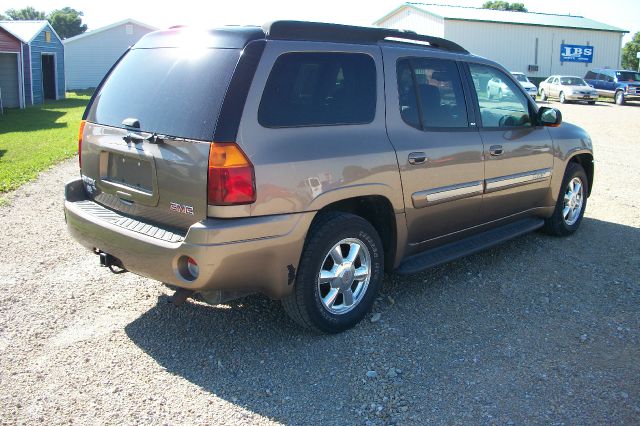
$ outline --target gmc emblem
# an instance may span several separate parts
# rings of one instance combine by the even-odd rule
[[[181,203],[171,202],[170,205],[170,211],[190,215],[194,215],[194,210],[193,206],[180,204]]]

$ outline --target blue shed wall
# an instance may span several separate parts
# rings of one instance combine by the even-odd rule
[[[53,32],[53,31],[48,25],[37,35],[31,43],[31,56],[33,95],[33,103],[38,104],[43,103],[42,70],[42,61],[41,57],[43,53],[55,53],[56,63],[57,97],[61,99],[65,97],[64,62],[64,49],[63,45]],[[45,31],[51,32],[50,42],[46,43]]]

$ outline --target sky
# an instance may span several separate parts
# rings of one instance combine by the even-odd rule
[[[249,1],[243,0],[219,1],[195,0],[163,1],[132,0],[2,0],[1,10],[31,6],[46,12],[67,6],[84,12],[84,21],[92,30],[128,18],[132,18],[162,29],[174,25],[195,25],[218,26],[230,24],[259,24],[278,19],[293,19],[359,25],[369,25],[404,2],[396,0],[377,0],[359,1],[337,0],[294,1],[290,0]],[[640,0],[517,0],[524,3],[529,11],[537,12],[579,15],[631,31],[624,37],[624,42],[629,41],[633,34],[640,30]],[[485,0],[432,0],[424,2],[480,7]]]

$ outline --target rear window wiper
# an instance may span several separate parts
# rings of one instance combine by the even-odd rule
[[[163,137],[154,132],[149,136],[145,137],[140,134],[140,123],[138,119],[134,118],[127,118],[122,121],[122,125],[124,125],[128,132],[124,137],[123,135],[123,140],[129,144],[133,143],[137,144],[146,141],[153,144],[159,144],[164,142]]]

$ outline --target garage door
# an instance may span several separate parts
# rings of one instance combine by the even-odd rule
[[[20,106],[19,99],[19,92],[17,54],[4,53],[0,53],[0,84],[3,106],[11,108]]]

